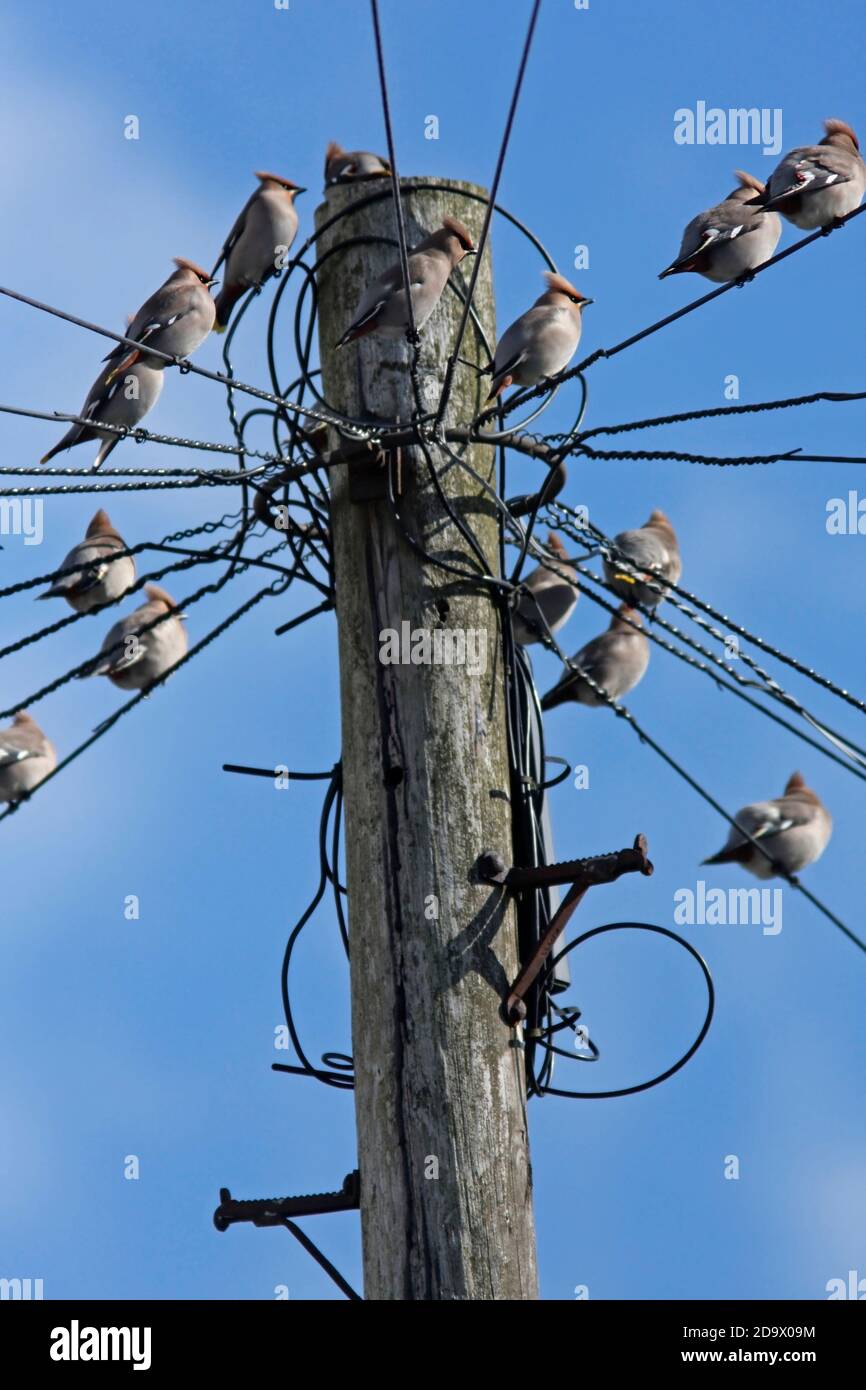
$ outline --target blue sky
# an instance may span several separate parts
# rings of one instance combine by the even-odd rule
[[[334,619],[276,638],[272,629],[311,602],[298,592],[262,604],[0,828],[5,843],[0,1174],[3,1276],[43,1277],[46,1297],[271,1298],[280,1284],[297,1300],[341,1296],[286,1233],[241,1227],[218,1237],[209,1221],[221,1184],[242,1197],[334,1187],[356,1162],[351,1097],[270,1072],[283,940],[315,884],[318,791],[225,776],[222,761],[326,769],[340,756]],[[822,1298],[827,1280],[866,1269],[866,1117],[863,1106],[865,957],[787,888],[780,935],[745,926],[686,929],[713,969],[719,1005],[709,1040],[681,1074],[646,1095],[606,1102],[533,1101],[531,1131],[543,1297],[565,1300],[583,1283],[593,1298]],[[117,6],[83,3],[4,15],[0,161],[8,211],[0,227],[2,282],[118,330],[181,254],[210,265],[259,168],[274,168],[311,189],[299,204],[304,235],[311,229],[326,141],[383,149],[368,6],[360,0],[293,0],[285,13],[268,3]],[[675,144],[674,112],[695,105],[781,108],[784,148],[815,140],[826,115],[863,127],[863,8],[848,0],[822,8],[820,44],[812,4],[648,5],[545,0],[499,196],[570,270],[576,244],[591,250],[577,284],[592,298],[582,347],[608,346],[710,287],[695,277],[655,278],[676,253],[684,222],[729,191],[734,167],[765,175],[775,162],[757,148]],[[669,462],[574,463],[566,495],[610,535],[663,506],[680,533],[686,587],[855,692],[866,689],[862,612],[866,538],[826,534],[826,502],[859,485],[857,468],[801,463],[724,471]],[[863,218],[591,373],[588,425],[723,404],[725,377],[738,375],[743,403],[816,390],[862,390]],[[580,909],[580,928],[628,917],[673,926],[673,898],[725,836],[720,819],[608,713],[565,708],[548,715],[548,751],[590,766],[591,790],[559,787],[551,799],[559,855],[602,852],[647,832],[656,875],[603,889]],[[383,3],[383,26],[401,171],[489,182],[529,8],[524,2]],[[862,935],[862,788],[858,781],[657,649],[629,704],[642,724],[730,809],[778,792],[798,766],[835,814],[834,839],[805,881]],[[669,1063],[697,1030],[702,1006],[693,966],[660,943],[605,937],[572,956],[576,998],[606,1059],[574,1084],[626,1085]],[[77,410],[105,347],[86,332],[3,300],[3,401],[39,409]],[[861,452],[866,407],[855,403],[676,427],[663,442],[692,452]],[[297,960],[301,1020],[311,1053],[349,1049],[346,971],[334,921],[323,906]],[[108,505],[131,544],[222,514],[231,494],[131,494]],[[3,537],[2,584],[52,569],[82,532],[95,503],[76,497],[46,500],[42,547]],[[87,621],[2,663],[4,708],[91,653],[108,621]],[[156,431],[229,440],[221,388],[174,374],[149,422]],[[63,754],[121,701],[107,683],[75,682],[33,710]],[[505,325],[539,293],[539,257],[499,224],[493,242],[499,323]],[[361,1283],[357,1219],[336,1215],[306,1225],[351,1281]],[[52,424],[2,417],[3,463],[34,461],[59,434]],[[817,713],[862,742],[861,715],[791,675],[774,672]],[[252,310],[237,370],[264,384],[261,339],[268,294]],[[193,640],[254,589],[247,579],[191,611]],[[27,594],[2,604],[3,645],[45,621]],[[572,652],[604,625],[586,598],[561,636]],[[543,427],[566,429],[573,398],[563,389]],[[558,663],[537,657],[538,685],[553,684]],[[221,345],[211,339],[196,360],[216,369]],[[711,879],[720,886],[749,886],[734,868]],[[126,895],[140,895],[140,921],[123,919]],[[516,460],[510,479],[535,480],[534,464]],[[139,115],[141,139],[122,138],[126,115]],[[122,1176],[127,1154],[140,1157],[139,1181]],[[722,1176],[728,1154],[740,1157],[739,1181]],[[439,141],[423,138],[427,115],[439,115]]]

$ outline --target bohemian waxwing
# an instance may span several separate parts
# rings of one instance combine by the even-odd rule
[[[101,651],[106,657],[85,673],[89,675],[106,675],[115,685],[125,690],[143,690],[162,676],[186,654],[188,647],[187,635],[182,623],[183,614],[178,613],[174,600],[161,588],[152,583],[144,586],[148,601],[112,627],[103,642]],[[142,627],[158,618],[164,618],[147,632],[139,633]]]
[[[174,258],[176,269],[133,317],[124,336],[146,344],[172,357],[187,358],[204,340],[214,325],[215,303],[208,291],[216,282],[207,272],[184,258]],[[110,365],[105,384],[110,384],[116,376],[126,373],[131,366],[142,358],[142,350],[123,344],[118,344],[104,360]],[[151,365],[169,365],[160,359],[152,359]]]
[[[689,222],[684,231],[678,258],[660,274],[659,278],[685,272],[695,272],[714,282],[722,283],[737,279],[764,263],[772,257],[781,234],[781,221],[777,214],[749,204],[755,193],[763,194],[765,186],[748,173],[734,171],[740,185],[718,205],[698,215]]]
[[[476,252],[466,227],[454,217],[445,216],[441,227],[421,242],[409,254],[408,261],[415,326],[420,330],[433,312],[452,271],[468,255]],[[399,338],[404,336],[409,326],[402,268],[398,262],[381,275],[362,295],[352,323],[335,346],[339,348],[374,331],[388,338]]]
[[[585,297],[561,275],[547,271],[544,276],[548,288],[523,315],[510,325],[497,344],[492,370],[493,378],[489,399],[494,398],[509,385],[532,386],[562,371],[574,355],[580,340],[582,325],[582,309],[594,301]]]
[[[240,212],[224,245],[221,257],[225,262],[222,288],[215,301],[215,328],[218,333],[226,330],[235,303],[249,289],[260,286],[264,280],[277,273],[285,263],[284,257],[294,241],[298,226],[295,197],[306,190],[289,180],[277,175],[259,171],[255,175],[260,184]]]
[[[92,467],[97,470],[124,436],[111,431],[100,430],[98,422],[131,428],[136,427],[158,401],[164,382],[163,366],[157,360],[138,358],[119,371],[109,364],[103,366],[80,411],[80,415],[93,423],[85,425],[74,422],[58,443],[42,456],[39,462],[45,464],[61,451],[95,439],[103,440]]]
[[[725,847],[718,853],[703,861],[704,864],[738,863],[760,879],[794,874],[818,859],[826,847],[832,832],[832,818],[817,795],[807,787],[801,774],[796,772],[790,777],[782,797],[745,806],[736,815],[737,825],[763,845],[770,857],[766,857],[735,827],[731,827]]]
[[[127,549],[126,543],[113,526],[106,512],[100,508],[94,515],[87,529],[85,539],[71,550],[59,568],[63,570],[79,567],[76,571],[58,578],[47,591],[37,596],[41,600],[57,597],[64,598],[72,608],[81,614],[99,606],[117,601],[132,585],[136,574],[134,559],[129,555],[112,561],[111,556]]]
[[[24,711],[19,711],[14,717],[11,727],[0,730],[0,802],[16,802],[28,793],[57,766],[57,755],[53,746],[33,719]]]
[[[640,581],[652,578],[676,585],[683,571],[676,535],[666,515],[656,508],[641,528],[622,532],[615,536],[614,545],[618,553],[611,558],[603,559],[606,578],[616,594],[630,602],[636,602],[655,609],[669,591],[665,588],[656,588]]]
[[[859,206],[866,190],[866,166],[860,154],[857,136],[851,127],[841,120],[832,119],[824,121],[825,137],[818,145],[798,148],[786,154],[767,181],[766,191],[756,199],[767,209],[776,209],[799,229],[810,230],[830,225]]]
[[[576,571],[566,563],[567,551],[556,534],[551,531],[548,536],[548,549],[554,553],[552,566],[541,564],[523,581],[531,593],[522,596],[513,616],[512,624],[515,641],[524,646],[534,644],[542,640],[542,634],[555,633],[565,624],[576,606],[579,596]]]
[[[642,621],[639,613],[623,604],[613,616],[609,628],[586,644],[573,658],[574,663],[613,699],[618,699],[636,686],[646,672],[649,660],[649,643],[642,630]],[[568,701],[590,706],[599,706],[606,703],[579,673],[567,666],[560,680],[541,700],[541,709],[548,710]]]
[[[346,152],[338,142],[332,141],[327,147],[325,161],[325,184],[379,176],[390,176],[391,172],[390,164],[385,158],[373,153],[365,151]]]

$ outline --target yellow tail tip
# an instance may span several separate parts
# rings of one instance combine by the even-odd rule
[[[212,332],[219,334],[224,334],[227,330],[228,324],[222,324],[215,320]]]

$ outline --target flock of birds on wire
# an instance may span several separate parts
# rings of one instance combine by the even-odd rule
[[[222,249],[223,283],[215,299],[209,292],[219,281],[191,261],[177,257],[174,272],[129,321],[125,336],[140,346],[120,342],[108,355],[81,409],[81,417],[39,461],[44,464],[62,451],[95,439],[101,440],[93,468],[99,468],[124,435],[100,425],[134,429],[158,402],[168,361],[187,359],[212,331],[225,332],[238,299],[279,272],[298,232],[297,196],[306,190],[274,173],[257,172],[258,186],[241,210]],[[773,256],[781,234],[781,216],[805,231],[832,226],[860,205],[866,188],[866,170],[853,129],[833,118],[819,144],[795,149],[785,155],[766,183],[737,170],[738,188],[687,224],[678,256],[659,278],[691,271],[719,283],[744,279]],[[644,677],[649,661],[649,646],[635,602],[652,611],[681,577],[682,567],[677,537],[668,518],[656,508],[642,527],[618,533],[604,566],[608,585],[623,601],[607,629],[580,649],[558,683],[540,701],[545,711],[567,702],[596,707],[627,694]],[[410,315],[401,263],[395,263],[365,289],[337,349],[373,333],[392,338],[405,337],[412,321],[420,331],[435,309],[454,268],[476,251],[470,233],[456,217],[445,215],[442,225],[409,251]],[[817,795],[794,772],[780,797],[741,808],[724,847],[706,863],[737,862],[759,877],[792,876],[819,857],[832,835],[832,819]],[[492,401],[510,386],[531,387],[556,378],[572,360],[581,338],[583,310],[593,302],[557,272],[545,272],[546,290],[500,337],[490,366]],[[146,690],[182,658],[188,649],[182,614],[166,590],[149,583],[146,603],[111,627],[87,675],[104,675],[123,690]],[[135,579],[134,559],[102,508],[61,566],[63,572],[40,598],[62,598],[80,614],[120,601]],[[548,632],[556,633],[570,617],[579,596],[577,576],[557,535],[549,534],[549,558],[527,577],[514,618],[514,637],[522,646],[540,641],[539,612]],[[18,803],[53,770],[57,761],[54,747],[27,711],[18,711],[10,728],[0,731],[0,801]],[[326,184],[392,175],[387,159],[367,151],[348,152],[332,142],[325,155]]]

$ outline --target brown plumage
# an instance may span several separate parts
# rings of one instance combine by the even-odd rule
[[[27,795],[57,766],[57,756],[54,747],[37,724],[27,712],[22,710],[16,713],[10,726],[0,731],[0,802],[15,803]]]
[[[492,366],[492,386],[487,400],[493,399],[510,385],[532,386],[563,371],[577,349],[582,329],[582,310],[593,301],[584,297],[563,275],[548,271],[543,274],[547,288],[528,310],[509,326],[498,341]]]
[[[512,618],[514,641],[523,646],[535,644],[548,632],[555,633],[565,624],[578,602],[579,594],[576,571],[567,563],[568,553],[557,534],[552,531],[548,534],[547,547],[554,557],[555,564],[540,564],[524,581],[527,592],[521,598]]]
[[[572,658],[573,666],[566,666],[560,681],[541,699],[541,708],[546,711],[564,703],[571,702],[591,707],[602,705],[606,702],[580,673],[584,673],[613,700],[617,700],[636,686],[645,674],[649,661],[649,643],[643,631],[642,619],[637,611],[624,604],[613,614],[608,629],[591,640]]]
[[[112,536],[121,539],[105,510],[100,508],[94,515],[87,528],[85,535],[88,540],[96,535],[105,536]]]
[[[369,151],[346,151],[337,141],[331,141],[326,148],[324,176],[326,184],[331,183],[372,177],[389,176],[391,172],[391,166],[385,158]]]
[[[764,879],[795,874],[821,856],[832,834],[832,819],[817,794],[807,786],[801,773],[796,772],[789,778],[782,797],[763,802],[751,803],[738,811],[724,848],[702,862],[710,865],[738,863],[756,876]],[[756,845],[764,846],[765,854]]]
[[[603,563],[607,581],[617,596],[655,609],[669,590],[661,584],[677,584],[683,571],[677,539],[673,527],[664,512],[657,508],[652,511],[646,523],[642,527],[617,534],[614,539],[617,554],[613,559],[605,557]]]
[[[468,229],[456,218],[446,214],[439,229],[423,239],[408,255],[411,299],[416,329],[421,330],[437,304],[452,270],[469,254],[476,252]],[[404,338],[408,324],[408,316],[402,266],[398,261],[377,278],[363,293],[358,303],[353,321],[336,344],[338,348],[374,332],[389,338]]]
[[[849,124],[837,118],[831,118],[824,121],[825,137],[818,143],[824,145],[835,144],[845,149],[850,142],[856,150],[860,149],[858,137]]]
[[[99,509],[91,520],[84,539],[69,552],[59,568],[61,572],[50,588],[38,596],[40,600],[62,597],[76,612],[83,613],[116,601],[124,595],[134,582],[136,570],[133,556],[116,557],[118,553],[126,549],[126,544],[103,509]]]
[[[278,274],[283,263],[280,258],[287,254],[295,239],[298,227],[298,216],[295,206],[295,197],[306,190],[284,176],[264,171],[255,171],[260,185],[249,197],[237,217],[222,248],[220,260],[225,266],[222,286],[215,302],[215,331],[222,332],[227,327],[234,305],[249,289],[261,287],[267,278]]]

